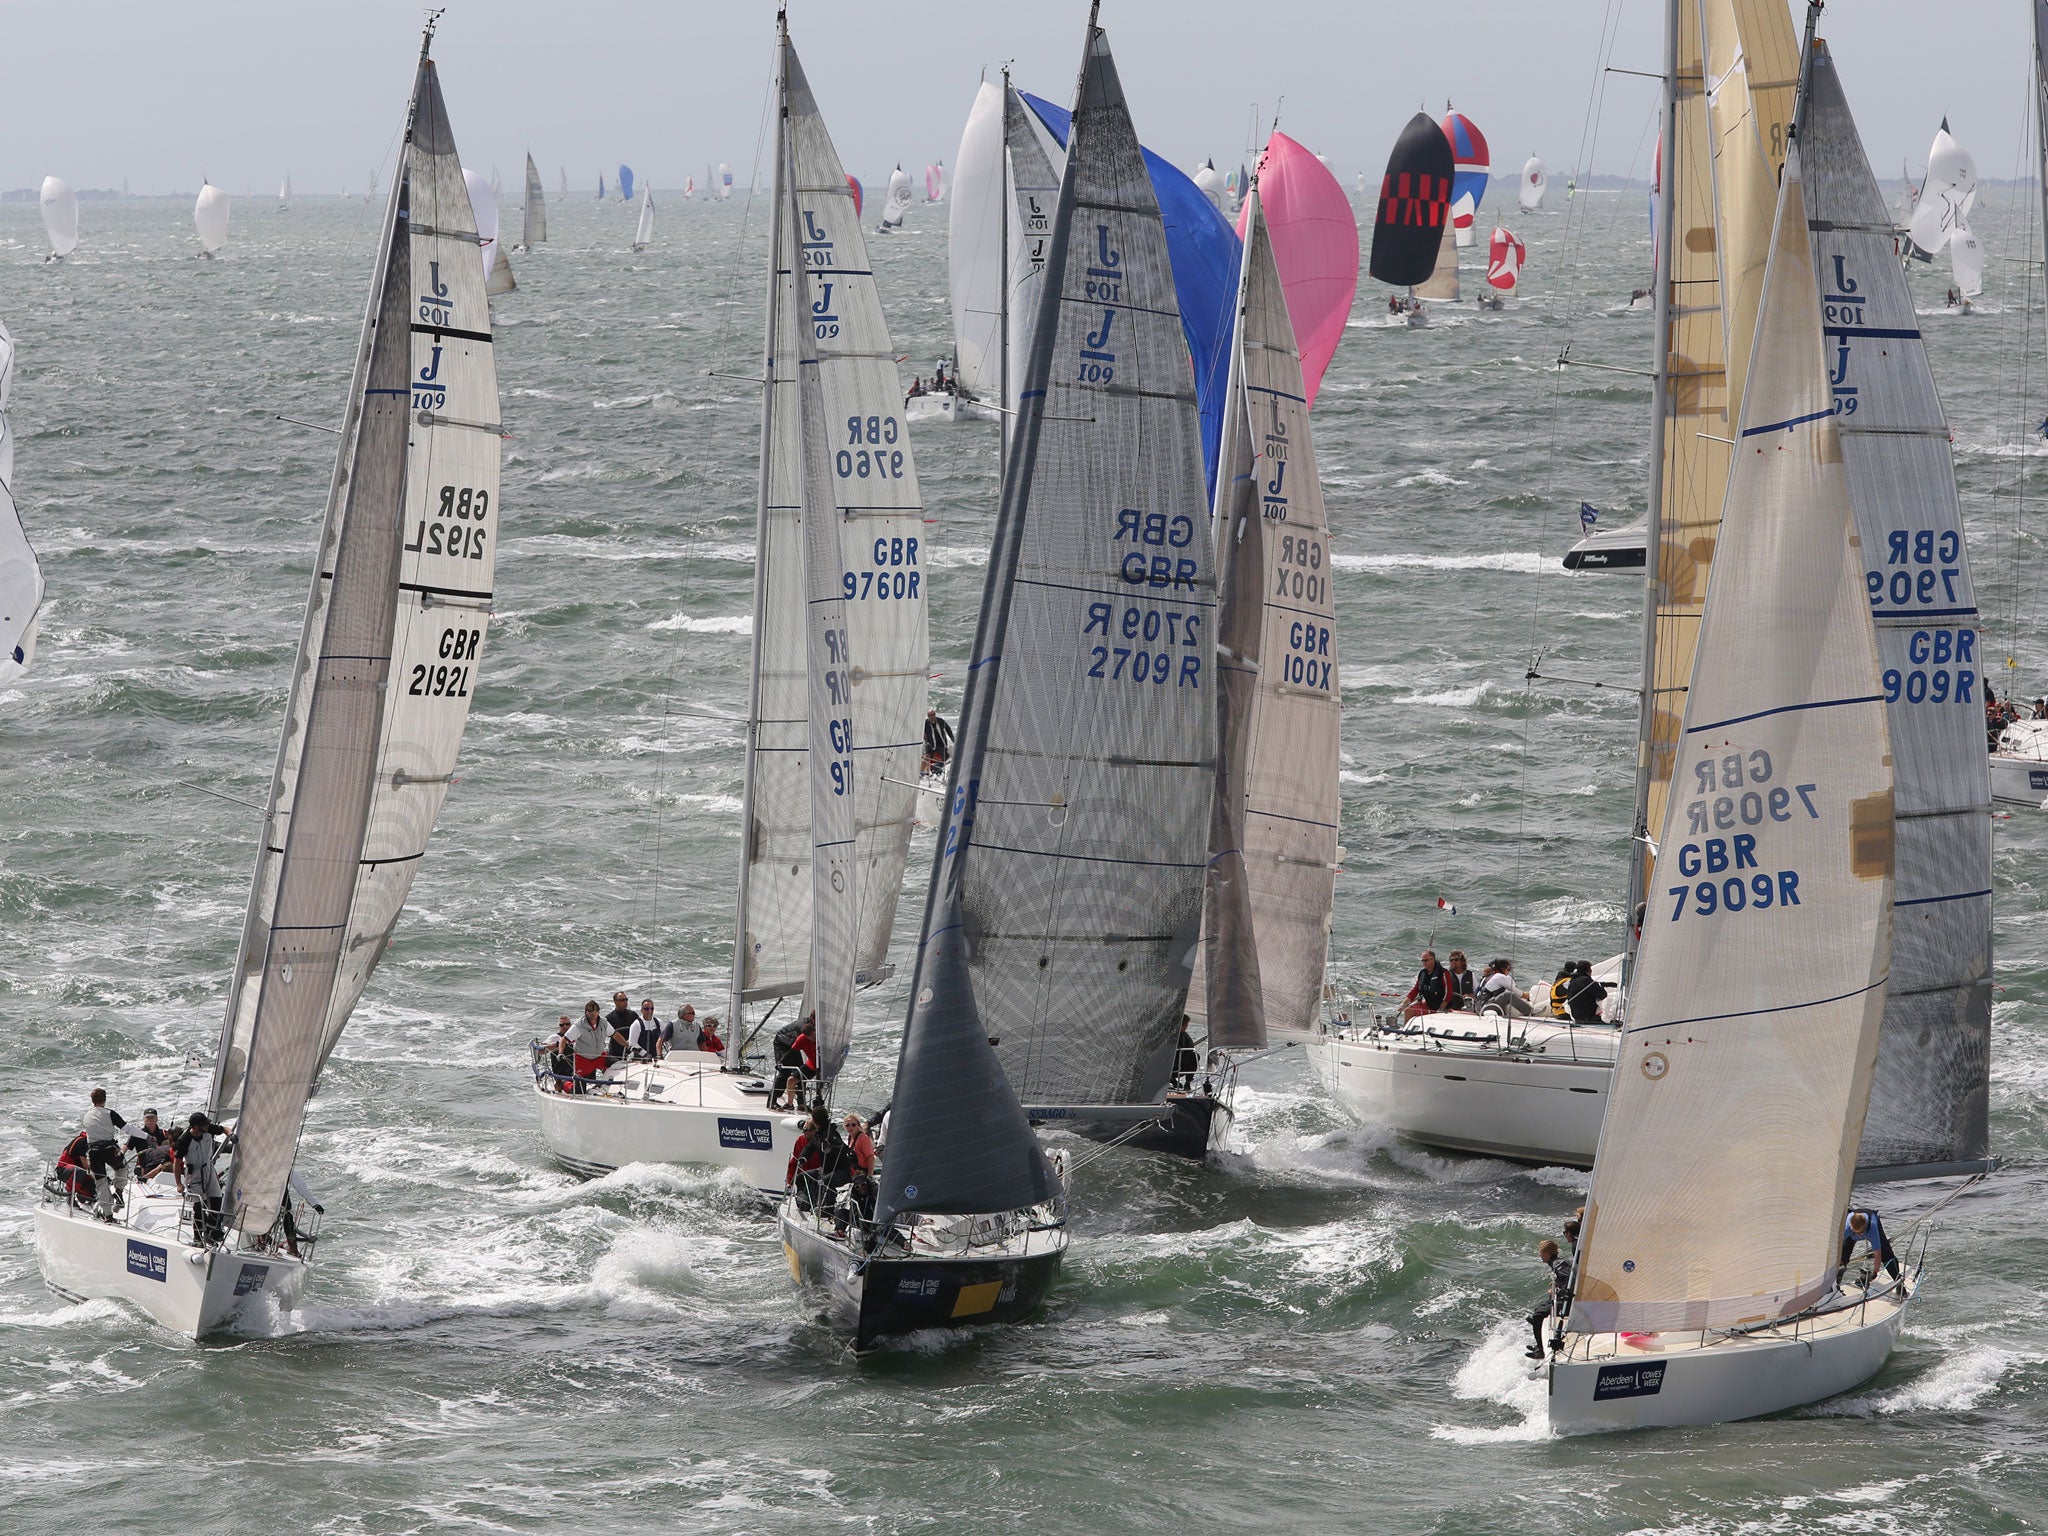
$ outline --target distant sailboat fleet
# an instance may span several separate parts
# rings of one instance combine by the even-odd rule
[[[1584,538],[1566,564],[1644,572],[1640,670],[1629,845],[1613,865],[1618,954],[1544,978],[1424,966],[1400,1005],[1355,1013],[1331,974],[1342,838],[1339,578],[1312,412],[1354,315],[1366,210],[1381,344],[1412,347],[1461,294],[1460,249],[1486,252],[1461,324],[1512,324],[1545,206],[1550,171],[1533,153],[1489,221],[1490,146],[1469,115],[1415,113],[1356,200],[1311,147],[1257,120],[1245,165],[1180,170],[1144,147],[1093,6],[1068,108],[984,77],[952,159],[894,166],[870,227],[788,29],[776,19],[772,155],[754,193],[769,238],[743,258],[765,294],[749,660],[725,1012],[671,1038],[594,1004],[531,1047],[531,1106],[547,1154],[584,1177],[646,1162],[726,1169],[771,1212],[793,1284],[860,1352],[907,1333],[1026,1322],[1088,1232],[1069,1206],[1094,1160],[1156,1150],[1199,1162],[1229,1146],[1243,1066],[1276,1047],[1299,1046],[1316,1093],[1346,1116],[1439,1149],[1591,1170],[1586,1206],[1528,1350],[1559,1433],[1721,1422],[1783,1411],[1850,1389],[1881,1370],[1929,1271],[1924,1233],[1879,1246],[1846,1222],[1854,1185],[1991,1172],[1992,802],[2048,805],[2048,721],[2009,724],[1986,761],[1986,661],[1951,444],[1909,277],[1947,247],[1960,311],[1983,291],[1974,163],[1943,121],[1908,207],[1888,209],[1812,5],[1803,43],[1779,0],[1665,0],[1644,527]],[[453,776],[493,610],[502,442],[491,299],[515,292],[497,176],[461,165],[427,23],[389,192],[205,1108],[177,1130],[176,1190],[130,1180],[96,1102],[34,1210],[37,1260],[59,1295],[123,1300],[191,1338],[299,1305],[324,1238],[299,1147],[307,1104],[397,924]],[[956,731],[931,707],[932,550],[911,428],[991,423],[997,502]],[[915,250],[945,204],[953,355],[905,393],[883,300],[888,262]],[[33,660],[45,582],[15,507],[12,337],[0,328],[0,687]],[[621,228],[609,203],[636,209],[629,280],[660,273],[698,215],[674,207],[657,251],[652,181],[621,161],[558,224]],[[901,971],[907,984],[886,1112],[850,1111],[843,1074],[874,1050],[863,1004]],[[536,288],[551,261],[546,187],[526,153],[515,249]],[[914,949],[890,944],[926,796],[938,823]],[[78,250],[78,197],[53,175],[39,194],[52,263]],[[192,213],[201,258],[228,247],[229,196],[204,182]],[[684,178],[681,201],[730,199],[731,167]],[[2048,108],[2048,4],[2037,7],[2037,93]]]

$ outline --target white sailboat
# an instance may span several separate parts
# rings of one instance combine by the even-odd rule
[[[281,183],[277,203],[277,212],[284,212],[289,210],[291,197],[291,184],[288,172]]]
[[[427,28],[351,384],[247,913],[211,1083],[210,1116],[237,1122],[224,1184],[212,1210],[137,1184],[113,1221],[98,1220],[53,1184],[35,1216],[37,1256],[49,1286],[66,1297],[125,1299],[174,1332],[199,1337],[257,1308],[291,1309],[305,1284],[317,1237],[311,1210],[289,1188],[308,1098],[392,933],[452,776],[491,611],[498,505],[500,425],[489,319],[467,198],[433,60]]]
[[[1518,194],[1519,205],[1524,214],[1540,210],[1547,190],[1548,181],[1547,168],[1540,158],[1532,154],[1522,169]]]
[[[788,115],[779,114],[764,384],[753,635],[732,989],[725,1058],[680,1048],[658,1062],[613,1065],[585,1093],[558,1093],[552,1076],[535,1076],[543,1140],[558,1163],[590,1175],[636,1161],[731,1166],[764,1195],[780,1196],[798,1121],[766,1110],[769,1084],[747,1066],[749,1033],[817,1014],[821,1060],[835,1072],[845,1051],[853,988],[881,982],[915,817],[929,666],[922,503],[891,343],[847,178],[785,33],[778,76]]]
[[[78,242],[78,205],[75,193],[67,182],[57,176],[46,176],[40,188],[41,216],[52,250],[47,260],[62,260],[76,249]]]
[[[7,413],[10,408],[16,351],[14,340],[4,325],[0,325],[0,686],[18,679],[32,662],[45,586],[38,560],[22,526],[14,494],[14,435]]]
[[[1338,656],[1330,541],[1297,342],[1254,174],[1248,186],[1236,329],[1214,510],[1221,592],[1216,624],[1217,763],[1201,954],[1186,1008],[1206,1025],[1209,1069],[1168,1096],[1175,1111],[1158,1136],[1133,1141],[1196,1157],[1225,1142],[1234,1087],[1230,1053],[1264,1050],[1274,1040],[1308,1040],[1319,1019],[1336,878],[1345,851],[1339,844],[1339,733]]]
[[[1197,188],[1219,213],[1225,212],[1225,186],[1223,176],[1214,168],[1213,159],[1208,159],[1194,171],[1191,178]]]
[[[210,258],[225,246],[228,236],[230,211],[228,195],[208,182],[204,184],[195,204],[194,221],[203,257]]]
[[[731,197],[734,185],[732,172],[728,163],[720,162],[717,167],[718,181],[718,196],[720,200],[727,200]]]
[[[644,252],[651,244],[653,239],[654,219],[654,208],[650,186],[642,191],[641,205],[635,237],[632,246],[633,252]]]
[[[499,239],[500,225],[498,201],[495,190],[477,173],[464,167],[462,176],[471,204],[487,295],[494,296],[515,289],[513,275]]]
[[[878,227],[879,232],[892,233],[900,229],[913,200],[910,178],[899,163],[893,171],[889,180],[884,206]]]
[[[548,237],[547,230],[544,186],[530,152],[526,158],[524,192],[523,223],[521,249],[530,252],[537,243],[545,243]]]
[[[1953,136],[1945,116],[1930,148],[1928,169],[1908,222],[1905,258],[1928,264],[1961,227],[1965,229],[1977,195],[1977,174],[1973,157]]]
[[[1699,850],[1718,795],[1755,795],[1767,807],[1743,834],[1727,874],[1663,891],[1645,919],[1639,970],[1591,1185],[1566,1336],[1549,1369],[1550,1423],[1564,1432],[1733,1421],[1816,1401],[1865,1381],[1886,1359],[1921,1280],[1918,1264],[1852,1279],[1837,1266],[1893,955],[1894,763],[1878,652],[1823,342],[1802,182],[1802,141],[1796,134],[1787,154],[1777,227],[1722,522],[1721,549],[1700,632],[1660,848]]]

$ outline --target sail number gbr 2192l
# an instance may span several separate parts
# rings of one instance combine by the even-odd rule
[[[439,491],[438,504],[432,505],[429,516],[416,521],[413,539],[402,546],[407,552],[475,560],[484,560],[487,548],[485,523],[490,509],[490,494],[487,490],[443,485]]]
[[[416,662],[410,666],[406,690],[408,695],[418,697],[466,698],[470,695],[474,664],[480,650],[483,634],[482,627],[464,625],[444,628],[437,646],[439,662]]]

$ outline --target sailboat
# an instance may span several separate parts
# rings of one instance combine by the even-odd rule
[[[1904,258],[1929,264],[1958,228],[1966,227],[1977,193],[1977,174],[1973,157],[1953,136],[1945,116],[1930,148],[1928,170],[1914,203],[1907,229],[1908,238]]]
[[[217,1211],[138,1183],[110,1223],[72,1202],[55,1183],[35,1214],[37,1256],[49,1286],[68,1299],[125,1299],[172,1331],[197,1338],[259,1308],[289,1310],[301,1296],[318,1241],[313,1209],[289,1187],[308,1099],[395,927],[452,776],[491,614],[501,427],[488,311],[464,186],[435,65],[426,31],[350,387],[244,928],[211,1083],[209,1116],[236,1122],[234,1143]]]
[[[913,200],[910,179],[899,163],[894,169],[889,180],[878,232],[893,233],[900,229]]]
[[[291,184],[288,172],[283,179],[278,195],[277,208],[278,213],[289,211],[291,196]]]
[[[643,252],[652,244],[654,221],[654,207],[650,187],[643,189],[638,223],[632,247],[633,252]]]
[[[1213,159],[1208,159],[1192,173],[1192,179],[1218,213],[1224,212],[1225,183],[1221,175],[1214,166]]]
[[[22,525],[14,495],[14,435],[7,413],[10,408],[16,350],[14,340],[4,325],[0,325],[0,686],[19,678],[32,661],[36,643],[40,609],[45,589],[40,566]]]
[[[524,216],[521,249],[530,252],[536,244],[547,242],[547,228],[544,189],[539,173],[530,152],[526,158],[524,194]]]
[[[607,194],[604,174],[600,172],[598,178],[595,200],[601,203],[605,201]]]
[[[194,215],[195,227],[201,246],[201,256],[209,259],[226,245],[229,225],[229,198],[223,190],[205,181],[195,203]]]
[[[46,176],[40,190],[41,216],[52,250],[46,261],[62,261],[76,249],[78,242],[78,205],[75,193],[67,182],[57,176]]]
[[[834,1073],[846,1051],[853,992],[893,975],[887,955],[915,818],[928,689],[927,532],[891,342],[849,185],[804,76],[779,25],[776,189],[770,242],[755,586],[733,967],[725,1058],[680,1046],[658,1062],[614,1064],[581,1094],[561,1093],[544,1070],[534,1077],[544,1144],[570,1170],[595,1175],[634,1161],[729,1166],[763,1195],[780,1197],[799,1121],[767,1110],[769,1084],[748,1067],[749,1035],[816,1014],[822,1062]]]
[[[473,210],[473,227],[477,232],[480,257],[488,296],[492,296],[513,290],[516,286],[510,266],[498,237],[500,223],[497,196],[489,184],[474,171],[464,168],[462,176]]]
[[[1501,309],[1503,297],[1513,295],[1517,290],[1520,272],[1526,260],[1526,245],[1504,226],[1495,225],[1490,238],[1486,280],[1493,294],[1482,293],[1478,300],[1482,308]]]
[[[558,165],[558,174],[559,178],[558,193],[559,200],[566,201],[569,195],[569,186],[565,166]]]
[[[1998,803],[2028,809],[2048,809],[2048,721],[2020,720],[2007,725],[1998,738],[1989,763],[1992,795]],[[2048,228],[2048,9],[2038,0],[2033,7],[2034,32],[2035,114],[2038,188],[2042,190],[2044,228]]]
[[[1214,591],[1199,416],[1159,209],[1104,33],[1091,15],[1059,199],[974,647],[939,857],[935,863],[872,1213],[806,1210],[793,1194],[780,1219],[792,1267],[853,1330],[857,1347],[891,1332],[1017,1320],[1038,1307],[1067,1247],[1063,1178],[1025,1120],[1156,1120],[1171,1071],[1199,928],[1215,765]]]
[[[630,166],[622,163],[618,166],[618,173],[616,187],[616,199],[627,204],[634,200],[634,190],[635,176]]]
[[[718,172],[718,195],[721,201],[731,198],[734,183],[731,168],[727,163],[720,162],[717,168]]]
[[[1455,167],[1451,209],[1455,247],[1469,247],[1476,242],[1476,214],[1490,183],[1490,155],[1486,140],[1475,124],[1465,114],[1455,111],[1448,102],[1441,128],[1452,149]]]
[[[1412,325],[1427,324],[1427,314],[1416,300],[1418,288],[1435,282],[1448,253],[1453,298],[1455,294],[1456,255],[1447,236],[1454,167],[1450,145],[1434,121],[1419,111],[1406,123],[1391,152],[1381,188],[1368,268],[1370,275],[1378,281],[1410,290],[1406,302],[1394,301]]]
[[[925,175],[926,203],[937,203],[942,202],[946,185],[946,175],[943,159],[927,165]]]
[[[1836,405],[1822,353],[1823,305],[1808,237],[1802,116],[1795,121],[1721,529],[1676,756],[1678,789],[1668,801],[1660,848],[1708,846],[1696,830],[1720,794],[1788,795],[1781,816],[1760,815],[1735,873],[1676,886],[1647,914],[1621,1056],[1589,1193],[1568,1329],[1549,1367],[1550,1423],[1562,1432],[1725,1422],[1815,1402],[1866,1381],[1887,1359],[1923,1271],[1910,1251],[1893,1273],[1840,1264],[1841,1239],[1894,956],[1895,765],[1880,663]],[[1831,67],[1810,47],[1812,76]],[[1876,182],[1859,166],[1879,213]]]
[[[1533,213],[1541,208],[1548,184],[1547,168],[1540,158],[1532,154],[1523,166],[1518,194],[1519,206],[1524,213]]]
[[[1235,1085],[1230,1053],[1264,1050],[1274,1038],[1308,1039],[1323,995],[1336,874],[1346,851],[1339,845],[1339,728],[1338,661],[1329,531],[1310,428],[1311,396],[1262,198],[1280,134],[1248,182],[1235,342],[1214,511],[1221,593],[1216,622],[1218,745],[1201,953],[1187,1011],[1206,1025],[1204,1071],[1178,1085],[1174,1116],[1151,1146],[1196,1156],[1223,1144]],[[1318,164],[1336,198],[1344,194]]]

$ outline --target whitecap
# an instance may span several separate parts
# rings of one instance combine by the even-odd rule
[[[1453,1397],[1461,1401],[1491,1403],[1521,1416],[1519,1422],[1503,1425],[1434,1424],[1431,1429],[1432,1437],[1459,1444],[1472,1445],[1536,1441],[1550,1438],[1546,1383],[1539,1368],[1525,1356],[1526,1324],[1517,1316],[1498,1321],[1455,1374],[1450,1385]]]
[[[1562,567],[1551,557],[1540,552],[1505,551],[1489,554],[1446,555],[1406,553],[1363,555],[1338,553],[1331,557],[1332,566],[1339,571],[1366,572],[1409,569],[1449,570],[1483,570],[1541,574],[1556,571],[1562,574]]]
[[[1450,689],[1435,693],[1415,693],[1396,697],[1392,703],[1447,708],[1471,708],[1492,691],[1492,681],[1483,681],[1469,687]]]
[[[1395,488],[1408,488],[1420,485],[1438,487],[1462,486],[1470,483],[1456,478],[1446,472],[1433,467],[1429,467],[1395,481]]]
[[[645,627],[651,631],[677,631],[700,633],[751,635],[754,621],[750,615],[725,616],[706,618],[678,615],[668,619],[650,623]]]

